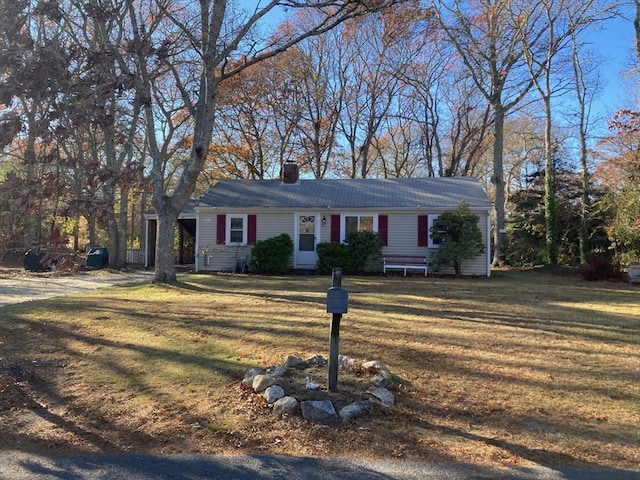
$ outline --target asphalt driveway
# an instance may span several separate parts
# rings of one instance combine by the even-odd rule
[[[142,270],[132,270],[125,272],[102,270],[87,271],[72,273],[38,273],[26,272],[21,269],[3,269],[0,273],[0,307],[11,304],[56,297],[72,294],[121,283],[151,281],[154,272]]]

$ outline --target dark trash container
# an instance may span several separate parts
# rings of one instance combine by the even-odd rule
[[[92,247],[87,255],[85,266],[89,268],[93,268],[98,269],[103,268],[107,266],[109,261],[108,249],[105,247]]]
[[[36,249],[32,249],[27,251],[24,258],[24,266],[25,270],[30,271],[45,271],[49,270],[49,267],[44,265],[43,261],[47,254],[46,250]]]

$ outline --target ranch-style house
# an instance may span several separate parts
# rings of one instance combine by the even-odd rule
[[[383,242],[383,255],[391,258],[416,257],[428,258],[438,247],[429,236],[429,229],[440,213],[457,209],[463,200],[478,218],[485,245],[485,253],[463,264],[463,274],[490,276],[490,214],[492,206],[479,180],[472,177],[443,177],[376,179],[300,179],[296,163],[286,162],[282,180],[220,180],[201,198],[188,204],[180,216],[181,259],[188,257],[196,272],[217,271],[233,271],[250,258],[254,242],[286,233],[293,239],[294,247],[291,263],[292,269],[311,270],[316,267],[318,242],[342,242],[348,233],[358,230],[377,231]],[[155,245],[155,214],[147,216],[146,264],[153,264]],[[183,236],[188,236],[191,254],[186,252]],[[408,261],[399,260],[398,269],[407,274],[402,265]]]

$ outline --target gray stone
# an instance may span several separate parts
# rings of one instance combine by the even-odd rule
[[[387,387],[389,382],[388,381],[385,377],[381,375],[376,375],[378,376],[374,376],[371,380],[371,384],[376,387]]]
[[[264,391],[263,395],[266,400],[268,404],[272,404],[281,398],[285,396],[285,392],[283,388],[278,385],[271,385]]]
[[[326,364],[328,362],[320,355],[316,354],[311,356],[304,360],[309,365],[313,365],[322,366]]]
[[[263,392],[267,388],[275,384],[276,382],[275,378],[270,375],[260,374],[255,376],[252,383],[252,387],[255,392],[259,393]]]
[[[300,366],[305,362],[300,357],[292,355],[289,355],[285,357],[285,358],[282,365],[283,366],[287,368]]]
[[[368,400],[363,400],[365,401],[356,402],[346,406],[340,410],[339,415],[343,420],[346,420],[362,416],[366,416],[371,414],[373,410],[373,403]]]
[[[255,368],[250,368],[246,371],[243,379],[242,382],[243,385],[252,386],[254,378],[258,375],[264,374],[266,372],[260,368],[253,367]]]
[[[392,407],[394,404],[394,396],[392,392],[385,388],[381,387],[373,387],[369,387],[365,393],[366,396],[375,402],[387,407]]]
[[[356,360],[347,356],[339,355],[338,358],[338,366],[341,367],[345,368],[350,367],[354,367],[356,363]]]
[[[295,397],[289,396],[284,396],[276,401],[273,405],[273,409],[275,413],[282,414],[286,414],[291,413],[297,410],[298,406],[298,401]]]
[[[268,367],[266,373],[276,378],[281,377],[286,373],[287,369],[284,365],[278,365],[280,366],[276,366]]]
[[[370,361],[363,362],[362,367],[367,370],[378,373],[386,378],[390,378],[390,372],[384,364],[378,360]]]
[[[332,419],[336,417],[335,409],[331,401],[327,400],[320,401],[305,401],[301,402],[301,406],[303,418],[310,420],[325,420]]]

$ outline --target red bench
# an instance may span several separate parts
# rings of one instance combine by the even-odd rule
[[[424,271],[424,275],[427,276],[428,266],[427,256],[409,255],[385,255],[383,258],[383,273],[386,273],[390,269],[400,269],[403,271],[403,275],[406,276],[408,270],[420,270]]]

